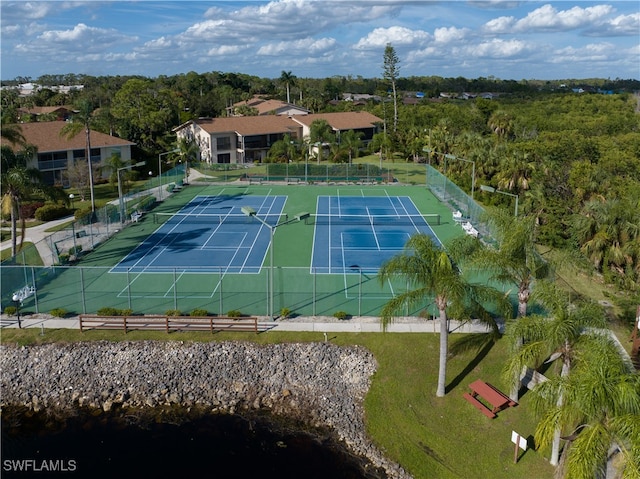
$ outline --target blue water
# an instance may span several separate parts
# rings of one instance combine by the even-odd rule
[[[109,417],[102,414],[95,417],[83,415],[60,422],[53,420],[43,413],[28,417],[4,409],[2,413],[2,478],[63,478],[259,478],[352,479],[385,477],[384,473],[372,468],[366,461],[353,456],[325,434],[311,434],[277,426],[262,418],[247,419],[237,416],[211,415],[192,419],[182,424],[141,420],[134,416]],[[30,470],[17,472],[19,466]],[[57,467],[57,472],[45,471]]]

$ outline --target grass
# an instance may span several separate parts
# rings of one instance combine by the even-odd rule
[[[502,411],[495,420],[488,419],[462,398],[468,384],[479,377],[499,387],[501,365],[506,356],[506,345],[500,340],[493,347],[461,354],[450,359],[448,370],[448,392],[444,398],[435,398],[439,342],[438,335],[424,334],[336,333],[329,340],[338,345],[362,345],[373,353],[378,363],[378,368],[365,401],[365,413],[368,432],[380,449],[391,459],[398,462],[416,478],[494,478],[499,479],[552,478],[553,472],[543,453],[530,449],[524,454],[521,450],[518,464],[513,463],[514,447],[510,439],[512,430],[526,437],[533,434],[535,421],[531,414],[528,395],[524,395],[519,406]],[[257,335],[242,333],[222,333],[212,336],[206,333],[177,333],[169,335],[159,332],[132,332],[127,334],[111,331],[46,330],[43,336],[38,329],[21,330],[4,329],[2,342],[22,345],[56,341],[62,342],[103,340],[112,341],[135,340],[226,341],[252,341],[260,344],[290,342],[323,341],[322,333],[292,332],[270,332]],[[454,335],[452,342],[464,336]]]
[[[20,248],[16,256],[16,264],[24,264],[36,266],[43,266],[44,264],[39,254],[37,249],[33,243],[29,242],[24,242],[21,249]],[[11,258],[11,247],[10,247],[0,251],[0,261],[4,261]],[[24,251],[24,262],[21,253],[22,251]],[[19,239],[18,244],[19,246]]]

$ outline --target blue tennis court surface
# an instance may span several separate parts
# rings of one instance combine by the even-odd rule
[[[270,241],[270,232],[268,227],[257,220],[242,213],[241,207],[251,207],[256,211],[256,215],[270,225],[277,224],[283,211],[286,200],[286,196],[217,195],[219,196],[197,196],[174,215],[155,214],[154,219],[160,223],[158,228],[111,270],[115,272],[165,272],[189,270],[207,272],[258,273],[267,253]]]
[[[317,273],[342,274],[365,272],[377,272],[384,262],[402,251],[409,237],[421,232],[430,235],[437,244],[441,244],[425,217],[420,213],[409,196],[382,196],[376,197],[354,196],[319,196],[317,202],[317,213],[315,217],[315,231],[311,270]]]

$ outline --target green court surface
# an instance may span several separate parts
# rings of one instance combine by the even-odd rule
[[[130,309],[137,314],[163,314],[168,310],[177,310],[185,314],[199,308],[214,314],[226,314],[231,310],[254,316],[278,316],[285,307],[294,315],[315,316],[330,316],[339,311],[354,316],[376,316],[382,305],[406,285],[380,284],[375,273],[353,270],[338,274],[319,274],[311,269],[315,225],[313,217],[319,196],[409,197],[423,216],[439,215],[439,221],[428,220],[432,230],[443,243],[464,232],[453,220],[451,210],[437,200],[425,186],[389,185],[360,186],[356,185],[237,185],[191,185],[167,198],[138,222],[129,225],[99,246],[75,266],[60,266],[44,268],[29,266],[3,271],[3,281],[12,281],[16,284],[35,283],[37,293],[26,300],[23,307],[30,311],[47,312],[59,307],[73,313],[93,313],[104,307]],[[274,228],[273,261],[271,266],[271,250],[266,254],[260,272],[251,274],[204,271],[193,268],[153,272],[111,272],[112,268],[161,226],[153,213],[175,213],[194,198],[202,195],[241,198],[247,196],[286,196],[283,217],[292,220]],[[435,314],[433,307],[426,304],[413,311],[406,311],[406,315]],[[302,212],[311,213],[311,218],[295,222],[295,216]]]

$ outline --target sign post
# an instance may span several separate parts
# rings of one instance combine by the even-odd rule
[[[511,441],[515,444],[514,457],[514,464],[517,464],[518,460],[518,450],[519,448],[526,452],[527,448],[527,440],[518,433],[512,430]]]

